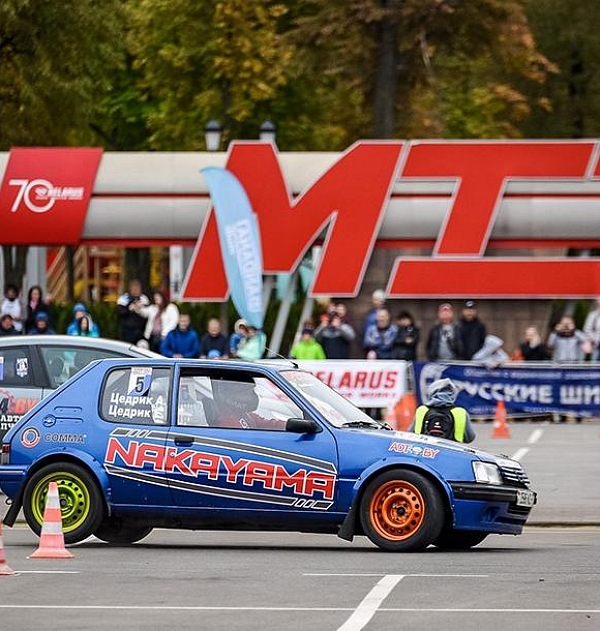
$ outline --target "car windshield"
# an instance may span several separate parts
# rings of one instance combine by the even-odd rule
[[[300,371],[285,371],[279,373],[299,392],[331,423],[337,427],[385,429],[390,428],[385,424],[374,420],[344,397],[321,381],[311,373]]]

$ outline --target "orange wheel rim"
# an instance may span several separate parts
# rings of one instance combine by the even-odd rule
[[[395,480],[388,482],[377,488],[371,500],[369,510],[372,525],[378,535],[389,540],[401,541],[413,535],[420,527],[425,516],[425,505],[422,494],[414,485],[402,480]]]

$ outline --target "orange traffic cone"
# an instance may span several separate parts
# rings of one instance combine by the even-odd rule
[[[64,537],[62,529],[62,520],[58,488],[56,482],[50,482],[47,495],[39,546],[37,550],[27,558],[36,558],[67,559],[74,557],[65,547]]]
[[[416,397],[414,393],[405,393],[398,402],[395,407],[395,428],[400,431],[406,431],[411,424],[415,414],[417,405],[416,404]]]
[[[506,416],[506,409],[504,401],[498,401],[495,413],[495,419],[493,425],[492,438],[511,438],[509,427]]]
[[[5,552],[4,549],[2,535],[2,524],[0,521],[0,575],[12,575],[16,573],[12,568],[10,568],[6,562]]]

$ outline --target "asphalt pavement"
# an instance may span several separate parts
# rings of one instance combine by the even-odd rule
[[[538,492],[538,503],[533,509],[528,523],[532,525],[600,525],[600,424],[597,420],[580,423],[543,423],[513,422],[509,424],[510,438],[493,438],[493,428],[491,423],[475,423],[477,436],[473,445],[486,451],[508,455],[520,461],[527,472],[533,489]]]
[[[69,548],[75,558],[68,560],[28,559],[38,540],[24,525],[4,531],[6,555],[16,575],[0,577],[0,628],[22,631],[106,631],[216,630],[365,631],[441,629],[447,631],[518,630],[572,631],[600,629],[598,586],[600,582],[600,530],[588,528],[527,528],[521,536],[491,535],[473,551],[441,552],[434,548],[414,554],[384,553],[360,536],[351,544],[333,536],[290,533],[196,532],[157,530],[139,544],[122,548],[111,547],[94,539]]]
[[[540,499],[522,536],[489,535],[483,543],[469,551],[443,552],[431,547],[420,554],[383,553],[362,536],[349,543],[334,536],[291,533],[204,532],[154,530],[144,541],[129,547],[112,547],[93,538],[69,548],[75,557],[70,560],[28,559],[39,541],[24,523],[3,532],[5,558],[16,574],[0,577],[0,628],[37,631],[103,631],[108,628],[121,631],[206,630],[381,631],[391,629],[443,628],[447,631],[478,631],[485,629],[572,631],[600,629],[598,590],[600,576],[600,528],[593,526],[600,523],[600,424],[590,422],[579,424],[511,423],[510,438],[494,438],[492,424],[477,423],[474,446],[521,460]]]

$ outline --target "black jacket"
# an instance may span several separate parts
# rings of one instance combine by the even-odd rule
[[[467,320],[461,319],[458,324],[462,346],[462,351],[460,359],[471,360],[473,356],[483,346],[487,334],[486,327],[478,318],[471,320]]]
[[[340,327],[326,326],[319,327],[315,332],[315,338],[321,345],[328,359],[349,359],[350,355],[351,343],[354,338],[354,331],[349,325],[343,324]]]
[[[520,350],[524,360],[529,361],[543,361],[549,359],[549,354],[546,345],[542,342],[538,345],[532,348],[527,342],[520,344]]]
[[[431,330],[429,334],[426,349],[427,358],[430,360],[435,360],[439,359],[439,346],[441,335],[442,325],[438,323]],[[453,337],[450,346],[451,349],[455,355],[455,359],[460,359],[463,355],[463,348],[458,323],[452,324],[453,330]]]
[[[412,326],[398,327],[398,328],[392,353],[392,358],[402,360],[416,360],[416,351],[420,336],[420,331],[418,327]]]

